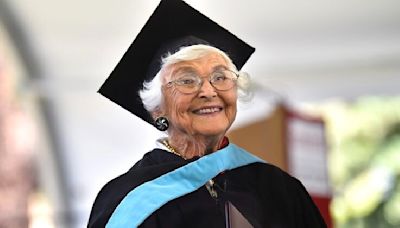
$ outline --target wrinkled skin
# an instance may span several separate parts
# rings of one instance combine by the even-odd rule
[[[209,75],[217,68],[228,68],[226,61],[218,53],[211,53],[195,60],[181,62],[168,66],[163,72],[163,82],[164,86],[168,81],[175,79],[176,73],[183,69],[189,68],[194,70],[205,80],[198,92],[191,94],[184,94],[180,92],[173,86],[169,87],[163,86],[163,90],[164,100],[159,114],[166,116],[169,119],[170,127],[168,131],[170,144],[174,146],[181,154],[185,154],[185,157],[189,158],[195,156],[199,156],[216,151],[225,134],[235,119],[237,107],[237,90],[236,86],[229,90],[225,91],[218,91],[207,80]]]

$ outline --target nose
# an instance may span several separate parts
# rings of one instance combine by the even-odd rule
[[[217,96],[217,92],[216,90],[209,81],[210,80],[203,79],[203,82],[199,90],[199,97],[206,98],[210,98],[215,97]]]

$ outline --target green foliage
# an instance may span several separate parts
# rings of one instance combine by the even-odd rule
[[[328,133],[328,141],[330,146],[329,165],[331,181],[334,189],[334,198],[331,205],[331,210],[337,227],[375,228],[384,227],[400,227],[400,98],[376,97],[367,97],[359,100],[352,104],[334,103],[324,108]]]

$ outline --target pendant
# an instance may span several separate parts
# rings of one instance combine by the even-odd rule
[[[206,185],[205,183],[206,188],[210,194],[211,196],[212,197],[216,199],[218,196],[217,192],[214,188],[214,182],[211,178],[211,180],[207,181]]]

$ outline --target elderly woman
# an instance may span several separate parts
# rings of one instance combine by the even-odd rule
[[[225,134],[235,119],[236,113],[236,106],[238,89],[246,89],[248,78],[238,74],[235,66],[225,53],[214,47],[203,45],[194,45],[183,48],[178,52],[163,59],[162,69],[151,82],[144,85],[145,89],[139,93],[146,108],[152,115],[158,124],[169,122],[168,132],[168,138],[160,140],[162,144],[179,156],[185,159],[190,159],[212,153],[218,150],[224,141]]]
[[[106,184],[96,198],[87,227],[268,227],[325,227],[324,221],[301,183],[278,168],[267,163],[229,142],[225,135],[235,119],[237,99],[246,94],[249,81],[247,75],[238,71],[252,54],[254,49],[185,3],[179,0],[163,0],[153,14],[111,75],[101,88],[99,92],[167,134],[165,138],[158,139],[156,148],[148,153],[127,172]]]

